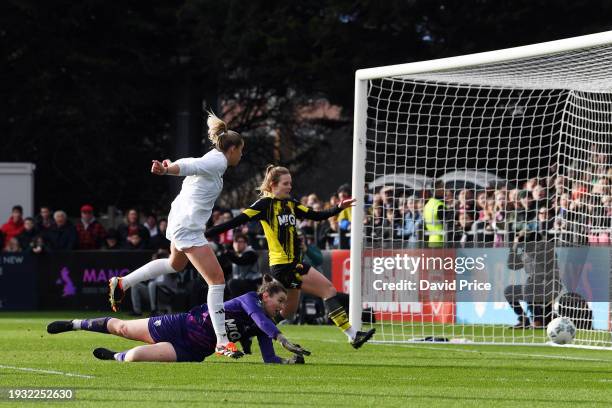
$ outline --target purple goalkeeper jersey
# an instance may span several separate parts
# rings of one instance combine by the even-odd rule
[[[249,292],[224,303],[226,332],[230,341],[236,342],[242,339],[257,336],[263,360],[267,363],[280,363],[281,359],[275,354],[272,342],[280,332],[271,319],[265,314],[262,303],[255,292]],[[192,309],[187,313],[185,324],[185,335],[193,347],[214,350],[216,343],[216,338],[207,305],[203,304]]]

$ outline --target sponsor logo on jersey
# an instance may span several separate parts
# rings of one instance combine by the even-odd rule
[[[238,326],[235,320],[236,319],[226,319],[225,322],[226,330],[228,339],[233,342],[238,340],[241,338],[241,334],[238,328]]]
[[[289,225],[295,226],[297,225],[296,221],[296,217],[292,214],[280,214],[282,215],[277,215],[278,222],[280,226],[284,226]]]

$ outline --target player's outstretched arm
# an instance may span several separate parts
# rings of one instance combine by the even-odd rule
[[[305,362],[304,357],[300,355],[294,355],[288,358],[282,358],[276,355],[273,348],[272,339],[263,333],[258,336],[258,341],[264,363],[273,364],[304,364]]]
[[[205,231],[205,237],[210,238],[220,234],[224,232],[237,227],[249,221],[251,219],[245,213],[241,213],[241,214],[228,221],[224,223],[213,226],[209,228]]]
[[[262,212],[266,209],[270,202],[269,199],[265,198],[258,200],[236,217],[224,223],[213,226],[205,231],[206,238],[212,237],[239,226],[242,225],[251,220],[258,220]]]
[[[303,348],[299,345],[291,342],[282,334],[278,334],[276,338],[277,341],[287,350],[299,356],[304,356],[304,355],[308,356],[312,353],[311,352]]]
[[[296,206],[296,216],[301,219],[307,219],[317,221],[321,221],[326,219],[337,215],[345,209],[353,206],[357,199],[346,199],[341,202],[335,207],[321,211],[315,211],[305,206],[300,204]]]

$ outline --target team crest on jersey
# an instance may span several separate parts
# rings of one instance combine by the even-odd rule
[[[296,217],[292,214],[279,214],[281,215],[277,215],[278,222],[280,226],[284,226],[289,225],[296,226]]]

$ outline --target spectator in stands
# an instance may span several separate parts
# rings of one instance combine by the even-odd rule
[[[544,187],[540,184],[536,184],[533,188],[531,192],[533,201],[533,205],[535,208],[537,210],[543,207],[548,207],[548,200],[547,193]]]
[[[548,236],[549,231],[553,229],[554,223],[554,217],[552,217],[550,211],[547,207],[543,207],[538,210],[538,214],[536,232],[545,240]]]
[[[144,250],[148,248],[146,243],[138,232],[133,231],[127,238],[123,245],[122,244],[121,249],[128,250]]]
[[[13,253],[22,252],[22,248],[19,243],[19,241],[17,237],[13,237],[8,240],[6,246],[5,244],[4,252],[11,253]]]
[[[336,217],[332,217],[328,219],[329,226],[329,230],[327,234],[327,249],[339,249],[340,245],[339,235],[340,231],[339,225],[338,221]]]
[[[168,251],[170,251],[170,241],[166,237],[167,219],[162,219],[158,221],[157,229],[158,233],[151,238],[149,243],[150,248],[157,251],[161,249]]]
[[[12,238],[19,236],[24,230],[23,212],[23,208],[19,205],[15,205],[12,209],[11,215],[5,224],[4,223],[0,229],[3,232],[5,247],[8,246]]]
[[[72,250],[76,248],[78,243],[78,235],[76,229],[72,223],[68,220],[65,211],[59,210],[54,212],[55,225],[51,226],[45,233],[45,239],[51,250],[55,251],[62,250]]]
[[[102,248],[104,250],[117,250],[121,249],[121,247],[119,241],[119,235],[116,229],[112,228],[109,228],[106,235]]]
[[[370,237],[377,241],[381,241],[384,236],[383,230],[384,216],[384,210],[382,198],[381,200],[379,196],[374,199],[371,216],[366,218],[365,231],[366,236]]]
[[[470,213],[470,218],[474,219],[473,218],[474,207],[473,202],[473,194],[472,190],[462,189],[458,194],[456,203],[455,204],[455,209],[458,214],[466,213]]]
[[[148,245],[149,237],[149,231],[144,226],[139,223],[139,214],[137,210],[132,208],[128,210],[125,222],[119,225],[117,229],[119,235],[120,245],[127,247],[133,246],[133,242],[128,243],[128,237],[131,235],[138,235],[140,239],[138,241],[138,246],[143,245],[144,248]],[[135,239],[131,240],[135,242]]]
[[[555,196],[559,196],[564,193],[565,193],[569,190],[566,186],[566,178],[563,176],[557,176],[554,180],[554,186]]]
[[[387,208],[385,212],[385,218],[383,222],[383,230],[384,238],[390,246],[392,244],[392,240],[400,240],[398,233],[401,223],[401,219],[398,211],[393,208]]]
[[[233,241],[234,230],[232,229],[218,235],[217,242],[222,246],[226,247],[232,245]],[[220,216],[216,225],[227,222],[232,220],[233,216],[230,210],[227,210],[222,213],[221,218]]]
[[[474,242],[475,236],[472,229],[473,223],[472,214],[469,212],[458,213],[458,218],[454,229],[454,233],[453,242],[457,242],[463,244],[471,243]]]
[[[208,229],[213,226],[219,224],[219,220],[222,214],[222,213],[220,209],[215,207],[212,211],[211,216],[208,221],[206,225],[207,230]]]
[[[536,229],[534,223],[537,223],[537,213],[533,204],[530,193],[527,189],[520,191],[518,196],[519,198],[520,206],[517,210],[515,219],[514,228],[515,232],[526,230],[534,231]]]
[[[423,226],[423,217],[421,212],[416,207],[416,197],[410,196],[406,198],[400,199],[400,217],[401,221],[397,226],[397,236],[404,241],[405,247],[414,247],[415,245],[421,238]]]
[[[352,218],[352,208],[348,207],[340,212],[337,217],[339,228],[339,249],[350,249],[350,234]],[[351,190],[349,184],[343,184],[337,191],[339,201],[345,200],[351,198]]]
[[[429,247],[442,247],[446,239],[445,240],[446,228],[445,221],[454,219],[446,210],[444,202],[445,194],[445,187],[443,182],[439,181],[435,185],[433,191],[433,196],[428,200],[423,209],[423,215],[424,223],[427,234],[427,242]]]
[[[486,191],[482,191],[477,194],[475,210],[476,214],[475,215],[475,219],[477,220],[481,220],[485,219],[485,215],[488,196],[487,192]]]
[[[486,202],[484,210],[479,211],[479,217],[472,225],[472,233],[474,237],[474,241],[478,243],[490,243],[494,242],[495,238],[494,227],[494,203]]]
[[[389,186],[386,186],[382,187],[379,193],[381,199],[384,207],[385,209],[389,208],[393,208],[395,203],[395,193],[393,187]]]
[[[334,207],[338,205],[339,201],[337,194],[333,194],[330,198],[328,204],[329,202],[329,207]]]
[[[24,230],[17,238],[21,247],[25,250],[29,248],[32,242],[36,237],[40,233],[36,230],[34,218],[30,217],[26,217],[24,220]]]
[[[225,254],[232,264],[232,275],[227,284],[231,298],[237,297],[250,291],[256,291],[262,280],[262,275],[259,269],[258,260],[258,255],[249,244],[247,236],[241,233],[236,233],[234,236],[233,246],[227,249]]]
[[[91,250],[100,249],[102,246],[106,235],[106,231],[102,225],[97,221],[93,214],[94,210],[93,206],[86,204],[80,208],[81,216],[80,223],[77,223],[76,228],[78,236],[78,249],[83,250]]]
[[[46,243],[42,233],[39,233],[30,243],[29,247],[24,247],[24,251],[38,255],[51,252],[48,244]]]
[[[45,232],[55,224],[50,207],[46,206],[41,206],[39,212],[39,213],[36,217],[36,227],[39,232]]]
[[[494,233],[495,231],[494,240],[495,244],[499,245],[503,244],[506,240],[506,236],[508,232],[508,227],[506,224],[506,190],[499,190],[494,193],[495,200],[494,207],[494,213],[492,219],[492,224]]]
[[[151,238],[156,237],[159,233],[157,217],[153,214],[148,214],[146,217],[145,221],[142,225],[148,230],[150,239]]]
[[[316,204],[320,204],[321,201],[320,200],[316,194],[312,193],[308,195],[306,205],[309,207],[313,208]]]

